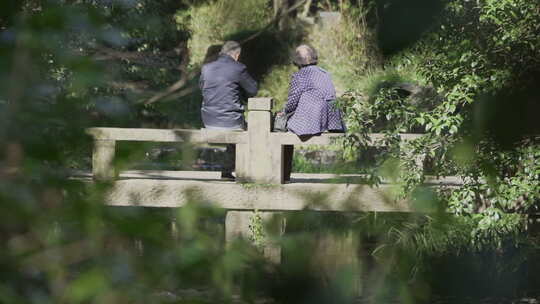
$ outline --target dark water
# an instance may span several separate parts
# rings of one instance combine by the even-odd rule
[[[276,285],[275,289],[261,293],[254,303],[308,303],[312,304],[341,303],[384,304],[389,303],[418,304],[429,303],[452,304],[484,303],[489,304],[503,303],[508,304],[540,304],[540,254],[536,249],[510,247],[498,251],[490,250],[480,253],[449,253],[443,256],[424,257],[422,261],[423,268],[411,277],[409,268],[387,267],[387,259],[376,258],[371,254],[378,243],[365,243],[361,246],[356,246],[349,241],[353,238],[341,238],[328,237],[328,228],[336,218],[339,222],[345,219],[339,216],[322,213],[310,213],[310,215],[300,215],[295,226],[291,218],[287,225],[286,238],[302,233],[307,233],[309,240],[315,243],[314,247],[288,250],[284,247],[282,253],[282,262],[275,273],[284,273],[288,275],[271,277],[266,282]],[[354,298],[342,299],[328,287],[336,268],[344,264],[361,265],[358,293]],[[203,288],[174,289],[155,292],[155,297],[160,301],[175,303],[182,301],[192,301],[196,303],[213,303],[199,300],[215,299],[215,293],[211,290]],[[204,229],[218,242],[224,244],[224,217],[218,216],[205,219]],[[156,219],[161,221],[174,214],[174,209],[146,208],[159,215]],[[412,257],[401,256],[397,258],[398,264],[416,263],[414,254]],[[111,207],[122,213],[138,207]],[[234,303],[243,303],[239,294]],[[288,271],[298,266],[298,273]],[[314,217],[310,224],[307,217]],[[334,220],[321,220],[328,217]],[[316,226],[323,223],[324,228]],[[294,296],[298,297],[298,301],[294,301]],[[313,299],[305,300],[311,295]]]
[[[442,296],[433,295],[428,299],[413,301],[407,300],[403,300],[398,297],[391,297],[383,299],[379,299],[372,297],[358,297],[346,303],[355,304],[421,304],[425,303],[436,304],[540,304],[540,296],[508,297],[464,297]],[[155,299],[167,303],[175,303],[181,301],[199,301],[202,299],[210,299],[216,296],[212,291],[203,289],[187,289],[183,290],[178,290],[173,292],[169,291],[161,291],[154,294]],[[276,304],[280,303],[273,299],[261,297],[253,302],[260,304]],[[234,295],[232,303],[249,303],[241,300],[241,295]],[[342,302],[327,302],[330,303],[344,303]]]

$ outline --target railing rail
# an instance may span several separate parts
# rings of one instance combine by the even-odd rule
[[[272,98],[251,98],[248,103],[248,131],[209,130],[205,129],[198,130],[176,129],[113,128],[88,128],[86,132],[94,138],[93,162],[93,178],[99,180],[112,180],[116,175],[113,164],[116,145],[116,141],[178,142],[199,144],[203,143],[236,144],[236,170],[237,181],[250,181],[259,183],[278,184],[283,184],[283,148],[287,145],[330,145],[338,138],[343,137],[343,133],[325,133],[302,140],[293,133],[271,132],[271,116]],[[401,140],[410,140],[422,136],[422,134],[401,134]],[[375,133],[369,135],[373,146],[384,134]]]
[[[132,141],[168,142],[180,142],[203,143],[230,143],[234,144],[241,143],[247,143],[247,132],[212,130],[203,129],[199,130],[189,129],[159,129],[137,128],[90,128],[85,131],[96,140]]]

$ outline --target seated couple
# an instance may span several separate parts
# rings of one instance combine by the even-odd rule
[[[290,82],[287,102],[284,109],[285,113],[292,113],[287,123],[287,129],[302,138],[317,135],[327,131],[334,132],[343,132],[345,128],[340,111],[333,106],[333,102],[336,98],[335,89],[329,73],[317,66],[318,55],[314,49],[306,45],[300,45],[294,52],[292,60],[299,70],[293,74]],[[228,41],[223,45],[218,59],[203,66],[199,84],[202,91],[203,99],[201,113],[204,126],[209,129],[232,130],[244,130],[246,126],[244,119],[244,107],[242,103],[242,96],[252,97],[256,95],[258,90],[256,81],[249,75],[244,64],[238,62],[241,51],[241,45],[234,41]],[[234,178],[231,173],[234,169],[235,145],[227,145],[226,157],[227,159],[222,172],[222,178]],[[289,180],[292,164],[293,146],[285,146],[284,162],[285,180]]]

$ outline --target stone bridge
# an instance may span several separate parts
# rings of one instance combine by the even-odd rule
[[[163,129],[97,128],[91,128],[86,131],[94,138],[93,162],[92,178],[97,182],[111,182],[111,187],[105,197],[105,204],[116,206],[167,207],[180,207],[197,197],[196,201],[207,202],[214,206],[227,209],[226,224],[226,238],[230,240],[238,235],[245,236],[248,232],[249,219],[255,210],[259,210],[264,218],[284,211],[305,210],[358,212],[368,211],[387,212],[410,212],[413,208],[405,201],[397,201],[390,198],[387,194],[394,185],[386,184],[373,188],[358,182],[359,176],[350,175],[337,177],[330,175],[293,174],[291,183],[284,184],[283,155],[285,145],[329,145],[344,134],[328,133],[302,141],[293,133],[272,132],[271,125],[272,98],[251,98],[248,102],[248,131]],[[180,142],[187,144],[199,144],[204,143],[236,145],[236,183],[219,180],[218,172],[154,171],[124,172],[116,172],[113,165],[116,145],[120,141]],[[402,141],[418,138],[422,134],[401,134]],[[371,134],[370,138],[374,144],[381,134]],[[270,250],[275,259],[276,250]]]
[[[329,145],[344,134],[336,133],[326,133],[303,140],[292,133],[272,132],[271,127],[272,98],[250,98],[248,104],[248,131],[241,131],[166,129],[117,128],[91,128],[86,131],[94,138],[93,164],[92,175],[95,181],[113,181],[113,186],[107,198],[107,203],[112,205],[160,207],[180,207],[187,201],[184,194],[188,189],[199,194],[204,200],[214,202],[217,206],[228,209],[245,210],[303,210],[306,206],[306,197],[331,194],[332,199],[324,205],[309,206],[316,210],[343,211],[410,211],[409,206],[404,202],[389,201],[385,189],[392,185],[383,185],[378,188],[372,188],[358,183],[360,176],[348,175],[339,177],[321,174],[305,175],[293,174],[293,183],[284,184],[284,170],[283,153],[285,145]],[[236,183],[219,180],[217,173],[180,171],[173,172],[169,171],[116,172],[113,165],[116,145],[120,141],[177,142],[188,144],[236,144]],[[401,139],[405,141],[417,138],[422,134],[401,134]],[[371,143],[376,143],[383,134],[370,134]]]

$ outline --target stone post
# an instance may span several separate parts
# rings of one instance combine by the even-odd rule
[[[271,132],[271,118],[272,98],[250,98],[248,101],[248,140],[247,144],[236,144],[236,171],[237,181],[244,182],[250,182],[262,184],[277,184],[281,183],[282,169],[281,158],[282,160],[282,146],[278,143],[273,143],[270,136]],[[250,227],[256,214],[254,211],[228,211],[226,215],[225,225],[226,243],[229,244],[234,240],[238,238],[249,240],[253,237],[253,233]],[[280,263],[281,259],[281,247],[272,240],[265,239],[263,247],[263,253],[269,260],[275,263]],[[264,224],[280,213],[260,211],[258,212]],[[281,231],[267,231],[266,235],[271,235],[278,236],[282,234],[284,229],[284,219],[279,219],[274,223],[280,223],[278,229]]]
[[[330,29],[337,26],[340,22],[342,17],[341,18],[341,13],[337,12],[319,12],[319,13],[316,19],[316,23],[323,29]]]
[[[280,171],[280,163],[277,168],[275,159],[281,159],[281,145],[273,145],[270,138],[271,126],[271,116],[272,98],[250,98],[248,102],[248,152],[239,152],[240,156],[244,158],[247,162],[244,180],[256,183],[262,183],[279,184],[280,180],[275,177],[276,171]]]
[[[249,181],[249,153],[249,144],[245,143],[246,144],[236,144],[235,167],[236,182],[244,182]]]
[[[94,140],[93,158],[92,163],[93,178],[96,180],[111,180],[115,178],[115,173],[113,163],[114,159],[116,142],[113,140]]]
[[[270,261],[276,264],[281,263],[281,246],[268,236],[280,236],[284,233],[285,225],[285,220],[279,213],[273,212],[262,212],[258,212],[263,222],[265,238],[262,250],[265,257]],[[227,245],[231,244],[236,239],[242,239],[250,241],[254,237],[252,229],[249,228],[253,224],[256,213],[252,211],[227,211],[225,222],[225,240]],[[278,225],[268,225],[270,220],[274,220],[273,223]],[[277,219],[273,219],[274,215],[278,217]]]

